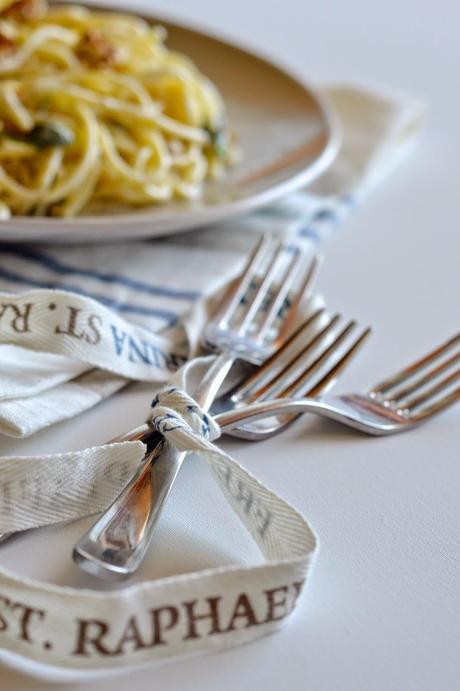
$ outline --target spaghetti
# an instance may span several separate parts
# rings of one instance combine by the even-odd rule
[[[165,31],[131,15],[96,11],[77,6],[47,6],[46,0],[0,0],[0,219],[12,215],[42,215],[73,216],[107,204],[148,205],[177,198],[196,199],[202,194],[204,180],[220,176],[232,161],[234,149],[227,131],[224,104],[216,88],[186,56],[169,50],[165,45]]]

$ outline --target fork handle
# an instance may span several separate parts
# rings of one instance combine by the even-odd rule
[[[136,571],[143,559],[160,516],[186,454],[176,450],[162,438],[154,448],[146,453],[142,463],[131,480],[111,505],[83,537],[76,544],[73,551],[73,559],[83,570],[106,580],[124,580]],[[209,409],[232,365],[235,358],[226,354],[220,354],[215,360],[203,378],[195,394],[195,399],[205,412]]]

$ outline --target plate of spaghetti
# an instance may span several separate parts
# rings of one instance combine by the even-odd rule
[[[322,96],[267,60],[220,38],[156,17],[142,17],[112,9],[37,0],[0,0],[0,241],[95,241],[164,235],[232,218],[267,204],[311,182],[331,163],[339,147],[339,134],[333,113]]]

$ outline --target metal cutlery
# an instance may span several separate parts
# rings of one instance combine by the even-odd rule
[[[280,424],[275,424],[268,429],[255,425],[259,421],[276,416],[297,416],[303,413],[314,413],[371,435],[388,435],[406,431],[426,421],[456,403],[460,398],[460,368],[454,368],[460,361],[460,332],[434,350],[397,373],[371,387],[367,394],[354,393],[337,396],[322,396],[312,397],[311,392],[301,400],[281,398],[275,400],[259,402],[216,415],[215,419],[227,433],[238,428],[238,436],[257,441],[272,436],[280,431]]]
[[[279,348],[288,338],[299,317],[299,309],[310,291],[319,267],[317,256],[305,268],[305,258],[298,248],[289,247],[280,242],[274,246],[270,238],[262,237],[241,274],[223,298],[205,330],[203,343],[206,348],[216,350],[220,353],[194,393],[197,402],[204,410],[208,410],[235,360],[240,359],[259,364]],[[163,439],[152,449],[151,438],[147,454],[137,473],[109,508],[77,543],[72,556],[81,568],[103,578],[124,579],[134,572],[142,560],[151,538],[156,523],[186,454],[176,452]],[[124,438],[148,440],[151,430],[143,426]]]
[[[269,359],[256,371],[226,395],[220,398],[212,409],[215,420],[219,419],[224,430],[232,436],[253,440],[253,430],[250,425],[226,428],[224,416],[218,414],[249,407],[253,403],[259,403],[277,398],[299,398],[303,396],[314,397],[331,389],[334,385],[339,375],[370,334],[371,328],[365,329],[349,343],[345,352],[343,347],[349,342],[357,326],[356,321],[350,320],[342,327],[343,319],[339,313],[329,318],[326,324],[305,343],[299,352],[289,359],[291,344],[295,345],[297,337],[302,336],[302,327],[297,331],[289,342]],[[271,426],[263,428],[263,436],[260,423],[254,428],[258,440],[281,432],[294,422],[299,416],[284,414],[271,419]],[[311,317],[312,321],[323,315],[324,310],[320,310]]]

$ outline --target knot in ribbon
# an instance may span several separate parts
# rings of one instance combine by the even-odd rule
[[[185,446],[180,440],[182,436],[184,443],[186,435],[190,439],[199,437],[203,440],[213,441],[222,435],[219,426],[212,417],[205,412],[191,396],[182,389],[169,386],[159,392],[152,401],[152,425],[157,431],[172,442],[176,447],[180,448]]]

